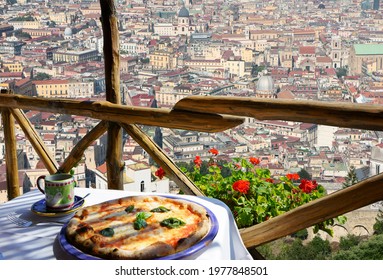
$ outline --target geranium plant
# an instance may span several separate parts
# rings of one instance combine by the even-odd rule
[[[225,163],[223,166],[218,165],[217,157],[218,153],[218,149],[209,149],[211,156],[208,164],[209,166],[207,174],[201,174],[202,159],[197,155],[194,160],[194,167],[192,171],[183,170],[195,184],[206,196],[219,199],[225,203],[231,210],[239,228],[248,227],[257,224],[284,213],[308,202],[317,199],[326,195],[325,189],[315,181],[305,179],[301,179],[297,173],[280,176],[272,176],[270,170],[259,166],[260,161],[257,157],[243,158],[235,158],[230,162]],[[335,223],[334,219],[330,219],[314,227],[314,231],[323,230],[332,235],[332,231],[331,226]],[[229,176],[223,176],[221,170],[224,166],[231,171]],[[344,216],[336,218],[340,224],[345,222]]]

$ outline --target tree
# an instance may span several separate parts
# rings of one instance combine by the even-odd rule
[[[349,250],[358,245],[361,241],[362,240],[360,236],[357,236],[353,234],[347,234],[349,235],[340,237],[339,248],[341,250],[345,250],[343,251]]]
[[[32,79],[33,80],[46,80],[51,79],[52,76],[48,74],[40,72],[35,75],[34,76]]]
[[[282,260],[324,260],[329,258],[331,254],[331,248],[329,240],[324,240],[318,236],[315,236],[311,241],[304,245],[301,239],[297,238],[290,244],[286,244],[282,249],[280,253],[277,257],[277,259]]]
[[[348,68],[347,67],[343,67],[341,68],[337,68],[336,71],[337,77],[340,78],[347,75],[348,71]]]
[[[343,184],[343,188],[345,188],[355,184],[359,181],[356,174],[355,167],[352,165],[351,165],[346,178],[345,177],[345,182]]]
[[[379,209],[379,213],[378,213],[376,218],[375,219],[376,221],[374,225],[373,224],[374,234],[383,234],[383,213],[381,209]]]
[[[332,256],[332,259],[337,260],[383,260],[383,235],[379,234],[380,235],[375,235],[369,238],[368,240],[360,242],[357,246],[354,246],[348,250],[342,250]]]
[[[304,169],[302,169],[298,172],[296,173],[301,177],[299,178],[303,179],[311,180],[311,175]]]

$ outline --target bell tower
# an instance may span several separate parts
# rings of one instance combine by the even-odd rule
[[[342,59],[341,57],[342,53],[341,40],[340,36],[339,36],[335,35],[337,36],[332,36],[331,41],[331,52],[330,56],[332,60],[332,67],[334,68],[338,68],[342,67]]]

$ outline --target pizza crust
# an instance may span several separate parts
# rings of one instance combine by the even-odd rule
[[[206,208],[196,203],[181,199],[175,199],[166,197],[146,195],[147,196],[134,196],[117,199],[86,207],[76,212],[66,227],[66,238],[70,244],[84,252],[105,259],[153,259],[170,255],[183,251],[191,247],[203,238],[210,231],[211,223]],[[138,230],[134,228],[134,222],[140,212],[151,213],[150,217],[145,220],[147,224],[144,228]],[[168,218],[176,218],[185,223],[181,227],[171,228],[160,226],[160,222]],[[104,228],[113,229],[113,236],[105,236],[100,233]],[[161,206],[167,208],[169,212],[149,212],[153,209]]]

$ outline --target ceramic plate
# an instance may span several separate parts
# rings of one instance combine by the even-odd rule
[[[54,217],[67,215],[71,213],[72,213],[80,208],[84,204],[84,200],[75,206],[75,207],[68,210],[67,211],[53,212],[52,211],[47,209],[45,199],[41,199],[33,204],[31,208],[32,212],[33,212],[38,215],[43,216],[49,217],[56,216]],[[74,203],[78,202],[83,198],[79,196],[75,196],[75,200]]]
[[[201,250],[209,245],[213,240],[217,234],[219,228],[218,221],[216,217],[211,210],[202,205],[206,209],[211,222],[211,227],[208,233],[198,242],[189,248],[180,252],[170,255],[163,257],[155,259],[157,260],[175,260],[184,258],[193,254]],[[82,251],[78,249],[68,242],[65,235],[67,224],[62,227],[62,228],[59,234],[59,243],[62,249],[71,255],[78,259],[85,260],[101,260],[101,258],[87,254]],[[190,202],[196,203],[200,205],[199,203],[185,199]]]

